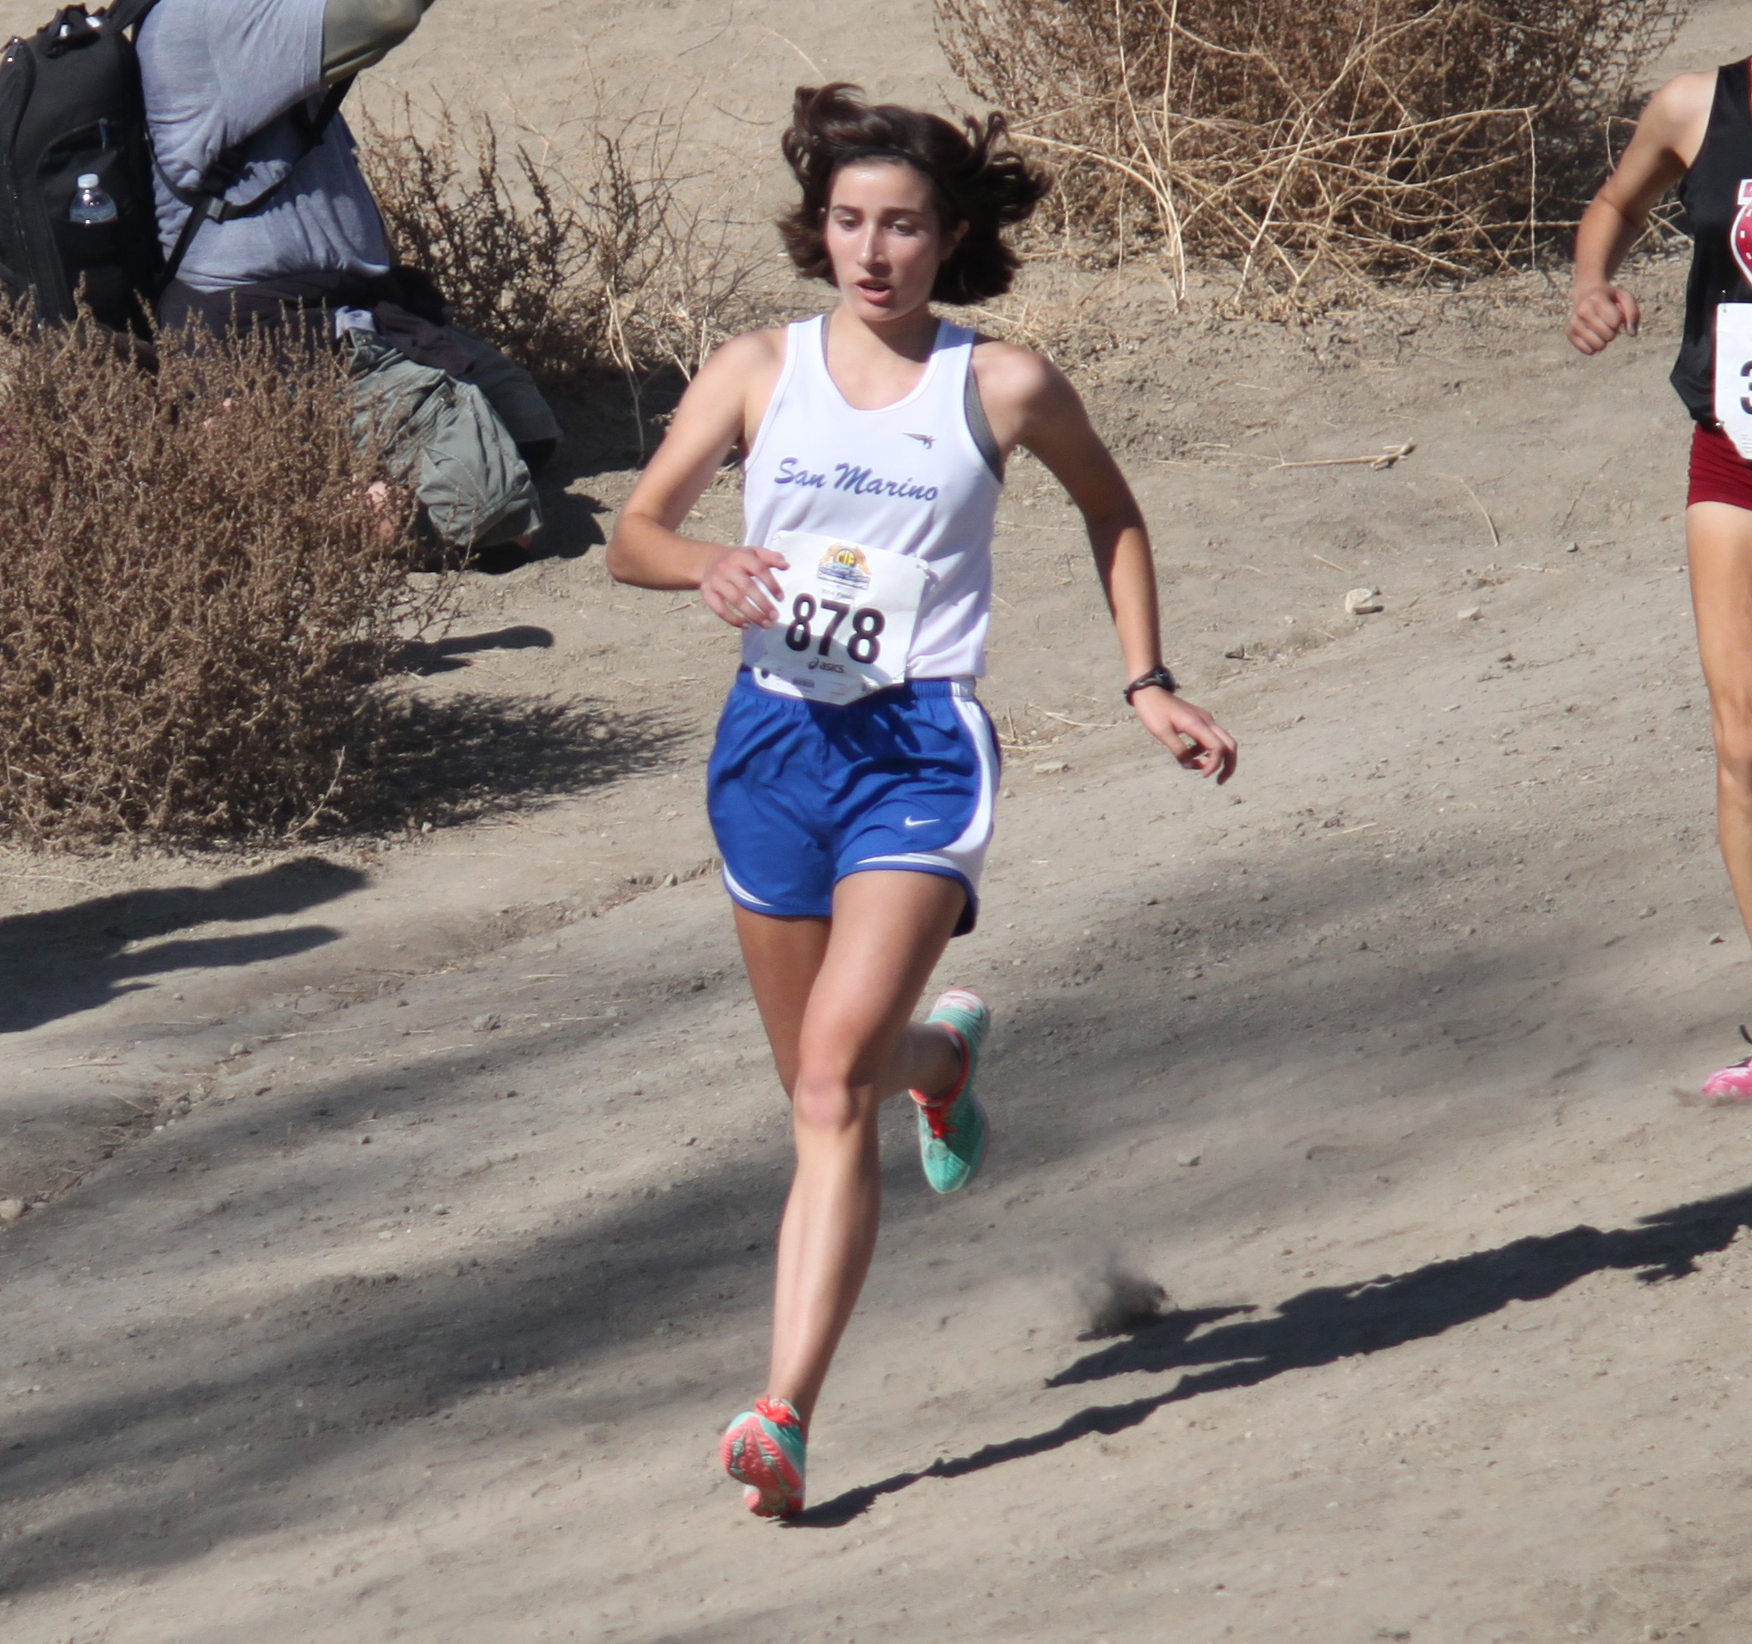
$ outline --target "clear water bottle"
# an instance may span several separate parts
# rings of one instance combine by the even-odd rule
[[[85,174],[78,177],[69,215],[71,221],[78,224],[101,224],[115,221],[119,213],[115,202],[101,186],[99,174]]]

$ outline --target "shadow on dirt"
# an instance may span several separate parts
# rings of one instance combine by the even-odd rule
[[[445,1258],[418,1269],[272,1282],[250,1320],[216,1318],[201,1290],[102,1351],[102,1374],[16,1412],[0,1460],[0,1507],[53,1527],[0,1549],[0,1594],[44,1589],[101,1572],[174,1567],[263,1526],[318,1519],[330,1502],[309,1484],[329,1460],[396,1432],[418,1447],[443,1434],[491,1445],[501,1433],[527,1439],[533,1420],[615,1434],[647,1413],[654,1391],[624,1372],[568,1387],[560,1380],[654,1342],[721,1332],[740,1341],[709,1396],[733,1393],[751,1311],[763,1312],[788,1156],[777,1134],[751,1157],[722,1160],[658,1196],[603,1207],[509,1250],[459,1226]],[[1578,951],[1572,935],[1555,920],[1530,941],[1393,950],[1384,941],[1334,974],[1274,961],[1278,942],[1388,917],[1408,884],[1358,876],[1337,857],[1264,906],[1239,881],[1179,912],[1145,903],[1083,933],[1041,938],[1035,984],[1013,1000],[994,1068],[1005,1083],[1010,1157],[1067,1163],[1143,1126],[1169,1128],[1195,1107],[1199,1088],[1182,1073],[1186,1056],[1233,1058],[1238,1021],[1256,1059],[1339,1057],[1360,1023],[1403,1027],[1437,1070],[1471,1062],[1494,1044],[1524,1057],[1526,1037],[1551,1012],[1542,994]],[[1056,1426],[842,1494],[808,1510],[803,1526],[839,1525],[923,1478],[956,1477],[1137,1425],[1167,1404],[1443,1332],[1521,1298],[1549,1297],[1589,1272],[1622,1267],[1676,1279],[1752,1221],[1752,1188],[1605,1233],[1585,1227],[1362,1283],[1307,1291],[1266,1316],[1241,1307],[1150,1319],[1059,1373],[1061,1387],[1125,1373],[1180,1376],[1130,1403],[1089,1406]],[[668,954],[665,974],[613,994],[627,1014],[501,1036],[467,1065],[414,1076],[360,1068],[213,1114],[179,1189],[208,1168],[241,1171],[253,1154],[274,1149],[277,1164],[189,1207],[168,1248],[230,1249],[238,1270],[253,1270],[256,1217],[296,1218],[321,1206],[336,1232],[434,1194],[395,1146],[351,1147],[339,1173],[333,1152],[303,1147],[340,1128],[454,1124],[482,1090],[520,1088],[518,1134],[553,1136],[524,1080],[533,1054],[587,1069],[610,1036],[676,1026],[700,992],[697,956]],[[1170,953],[1256,955],[1262,988],[1239,1017],[1223,993],[1120,1015],[1095,980],[1087,940],[1101,941],[1108,981],[1125,966],[1159,976]],[[578,774],[665,755],[664,731],[621,722],[559,708],[535,742],[538,754],[571,723],[589,739]],[[79,1190],[89,1227],[142,1225],[137,1203],[161,1215],[166,1181],[140,1154],[140,1172],[114,1170]],[[884,1167],[892,1249],[924,1238],[916,1166],[897,1151]],[[521,1194],[526,1173],[571,1169],[570,1155],[538,1159],[520,1150],[481,1155],[474,1192]],[[1445,884],[1498,843],[1484,834],[1406,866]],[[1257,1184],[1282,1198],[1320,1147],[1260,1157]],[[63,1263],[55,1224],[19,1234],[20,1275]],[[51,1365],[69,1346],[18,1332],[20,1363]],[[1066,1068],[1089,1082],[1098,1111],[1065,1109]],[[1523,1102],[1508,1121],[1485,1103],[1468,1123],[1521,1122]],[[1436,1023],[1426,1000],[1439,983],[1448,1008]],[[707,1395],[697,1381],[673,1390],[691,1403]],[[1352,1193],[1342,1172],[1317,1192]]]
[[[926,1479],[960,1477],[1005,1463],[1046,1454],[1096,1432],[1108,1436],[1138,1425],[1158,1410],[1204,1394],[1262,1383],[1287,1372],[1397,1347],[1490,1315],[1511,1301],[1544,1300],[1592,1273],[1631,1269],[1644,1284],[1680,1279],[1694,1272],[1698,1257],[1726,1248],[1752,1221],[1752,1187],[1647,1216],[1634,1227],[1602,1232],[1586,1225],[1355,1284],[1313,1288],[1287,1299],[1269,1316],[1217,1324],[1222,1315],[1256,1311],[1248,1306],[1170,1314],[1133,1332],[1127,1340],[1086,1356],[1047,1381],[1047,1387],[1074,1385],[1130,1373],[1160,1374],[1197,1365],[1212,1368],[1181,1377],[1171,1389],[1120,1404],[1087,1407],[1047,1431],[993,1444],[972,1453],[847,1492],[809,1509],[793,1523],[814,1528],[841,1527],[880,1499]]]
[[[463,1412],[471,1431],[526,1434],[533,1418],[564,1434],[624,1431],[656,1395],[641,1383],[612,1384],[582,1401],[560,1381],[634,1335],[700,1328],[676,1283],[748,1299],[765,1288],[772,1222],[783,1197],[785,1170],[777,1149],[691,1184],[688,1195],[637,1196],[615,1212],[510,1250],[470,1256],[466,1238],[448,1260],[303,1280],[280,1290],[251,1322],[214,1316],[209,1299],[191,1294],[188,1312],[142,1320],[126,1342],[115,1343],[106,1390],[47,1409],[13,1412],[0,1445],[0,1517],[30,1501],[57,1524],[53,1536],[18,1536],[0,1545],[0,1596],[8,1597],[107,1572],[171,1568],[268,1524],[319,1520],[333,1505],[310,1481],[326,1464],[390,1433],[454,1434],[441,1424]],[[265,1197],[205,1202],[189,1211],[213,1247],[240,1249],[265,1208],[279,1208],[309,1191],[295,1151]],[[382,1091],[380,1074],[358,1074],[301,1115],[300,1132],[341,1126]],[[382,1147],[352,1148],[358,1203],[378,1210],[412,1190],[386,1188]],[[97,1204],[157,1194],[150,1180],[112,1178]],[[478,1164],[515,1192],[515,1155]],[[256,1146],[250,1114],[226,1115],[237,1146]],[[205,1477],[191,1498],[184,1470],[193,1464]],[[301,1138],[287,1126],[274,1139],[290,1150]],[[711,1324],[733,1308],[720,1302],[706,1309]],[[187,1354],[191,1334],[204,1339],[202,1352]]]
[[[207,887],[181,886],[124,892],[63,907],[0,919],[0,1033],[25,1031],[61,1017],[92,1009],[146,984],[144,979],[180,969],[242,966],[301,952],[334,940],[339,933],[326,926],[209,936],[128,952],[130,945],[213,922],[241,922],[287,916],[344,896],[364,886],[366,874],[316,858],[303,858]]]
[[[458,670],[467,667],[466,657],[479,652],[497,650],[552,649],[555,637],[548,629],[534,625],[520,624],[480,634],[452,635],[433,642],[417,642],[409,644],[398,659],[397,665],[403,671],[424,677]]]
[[[385,711],[369,791],[349,814],[350,827],[396,829],[428,821],[436,825],[465,823],[612,782],[659,766],[688,733],[679,725],[649,714],[630,716],[601,703],[577,700],[560,702],[465,693],[437,698],[406,696]]]
[[[551,491],[564,490],[577,481],[640,466],[662,440],[671,416],[688,384],[680,372],[669,365],[641,375],[636,381],[612,370],[581,376],[570,388],[552,397],[566,434],[541,477],[545,505]]]
[[[514,563],[507,559],[494,560],[488,551],[483,551],[478,568],[485,571],[512,569],[547,558],[574,560],[584,557],[591,549],[606,544],[607,538],[604,522],[611,517],[610,505],[580,489],[562,488],[548,482],[542,489],[544,527],[528,550],[520,552]]]
[[[605,523],[613,510],[590,491],[589,482],[604,474],[639,468],[660,443],[687,382],[671,367],[644,376],[635,384],[621,374],[609,372],[588,374],[555,399],[565,434],[551,460],[541,471],[539,486],[545,524],[530,550],[518,563],[549,558],[578,559],[606,541]]]
[[[38,1591],[93,1572],[170,1568],[260,1526],[325,1511],[320,1491],[300,1510],[295,1498],[324,1463],[387,1431],[434,1435],[467,1404],[474,1438],[529,1434],[531,1418],[613,1432],[647,1406],[651,1390],[626,1377],[593,1390],[585,1405],[559,1379],[658,1331],[719,1331],[767,1286],[772,1221],[783,1196],[787,1159],[781,1143],[689,1182],[684,1194],[633,1201],[507,1252],[460,1236],[448,1263],[303,1281],[280,1290],[249,1325],[208,1315],[199,1295],[116,1346],[106,1390],[15,1415],[0,1461],[0,1506],[49,1514],[53,1534],[19,1541],[0,1557],[0,1594]],[[1440,1333],[1520,1299],[1547,1298],[1592,1271],[1633,1268],[1646,1281],[1680,1278],[1752,1222],[1752,1187],[1605,1233],[1585,1227],[1347,1286],[1309,1289],[1262,1318],[1243,1305],[1169,1314],[1070,1364],[1052,1385],[1193,1368],[1170,1387],[1123,1404],[1089,1406],[1054,1427],[838,1495],[803,1514],[802,1527],[837,1527],[924,1478],[955,1478],[1137,1425],[1168,1404]],[[216,1165],[269,1145],[283,1161],[258,1192],[192,1204],[190,1242],[238,1249],[261,1218],[318,1201],[309,1172],[319,1170],[331,1199],[337,1184],[332,1153],[303,1154],[302,1141],[360,1123],[446,1123],[462,1092],[453,1079],[389,1082],[376,1070],[351,1074],[282,1108],[263,1143],[264,1112],[243,1104],[225,1110],[199,1151]],[[383,1174],[393,1150],[351,1148],[340,1221],[432,1191]],[[86,1208],[95,1220],[131,1218],[131,1201],[158,1199],[160,1177],[118,1174],[94,1185]],[[584,1066],[609,1027],[591,1022],[565,1043],[564,1056]],[[479,1167],[503,1172],[506,1193],[530,1166],[515,1153]],[[898,1152],[891,1162],[897,1208],[915,1168]],[[505,1081],[484,1062],[466,1080],[471,1090]],[[193,1510],[185,1466],[207,1469]],[[494,1050],[507,1066],[522,1060],[510,1042]],[[543,1130],[533,1101],[519,1106]],[[141,1524],[174,1528],[142,1536]]]

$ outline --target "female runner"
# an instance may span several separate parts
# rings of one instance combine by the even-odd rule
[[[831,314],[730,341],[700,371],[617,523],[607,561],[617,580],[657,590],[699,589],[708,608],[743,634],[743,664],[724,709],[708,771],[708,801],[749,978],[792,1110],[796,1168],[780,1230],[770,1368],[764,1396],[725,1430],[721,1460],[759,1516],[792,1516],[804,1502],[804,1442],[821,1386],[870,1264],[879,1221],[878,1104],[905,1089],[917,1105],[925,1176],[939,1193],[963,1187],[981,1165],[987,1124],[973,1086],[990,1013],[970,991],[944,993],[922,1025],[908,1020],[950,937],[973,929],[981,864],[990,836],[998,754],[990,724],[973,693],[989,618],[993,526],[1005,456],[1021,444],[1052,469],[1081,509],[1121,643],[1133,712],[1185,767],[1227,780],[1237,746],[1204,712],[1179,698],[1161,659],[1152,554],[1136,503],[1067,380],[1042,357],[936,319],[931,301],[976,302],[1007,290],[1018,262],[1001,231],[1027,218],[1048,184],[1004,144],[1000,117],[959,128],[926,112],[863,103],[851,85],[799,89],[783,148],[802,195],[779,227],[797,268],[838,288]],[[686,538],[677,529],[733,449],[743,453],[746,546],[726,547]]]
[[[1585,355],[1599,354],[1621,330],[1635,336],[1641,318],[1636,298],[1611,282],[1657,201],[1676,182],[1694,242],[1682,342],[1671,380],[1695,422],[1690,458],[1686,535],[1699,650],[1710,696],[1716,757],[1719,842],[1742,918],[1752,934],[1752,102],[1752,64],[1743,61],[1712,71],[1683,74],[1653,95],[1618,166],[1591,203],[1578,228],[1568,338]],[[1752,1101],[1752,1057],[1715,1072],[1702,1087],[1705,1098]]]

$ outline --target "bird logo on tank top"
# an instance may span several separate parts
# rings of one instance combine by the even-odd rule
[[[1739,181],[1737,196],[1738,209],[1730,231],[1730,249],[1745,282],[1752,287],[1752,179]]]

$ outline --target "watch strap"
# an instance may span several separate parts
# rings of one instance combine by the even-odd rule
[[[1176,692],[1178,685],[1174,675],[1166,666],[1158,664],[1156,667],[1134,680],[1124,688],[1123,695],[1128,705],[1131,703],[1134,693],[1147,687],[1159,687],[1171,693]]]

